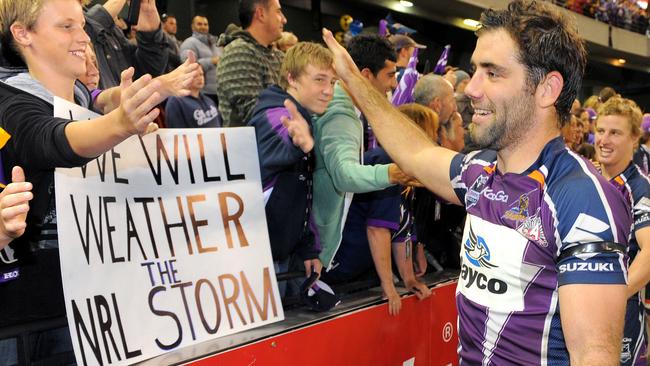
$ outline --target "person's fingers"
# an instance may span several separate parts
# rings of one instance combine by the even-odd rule
[[[0,202],[0,208],[6,208],[22,204],[22,203],[26,203],[31,200],[33,196],[32,192],[26,191],[28,192],[21,192],[5,195]]]
[[[133,82],[132,78],[133,78],[135,72],[133,67],[129,67],[121,72],[121,74],[120,79],[121,77],[120,85],[121,93],[122,97],[127,97],[127,98],[133,93],[129,91],[129,89]]]
[[[23,192],[29,193],[29,191],[31,191],[33,187],[31,183],[29,182],[19,182],[15,183],[12,183],[6,186],[2,193],[5,196],[9,196],[7,195]]]
[[[187,56],[186,63],[187,63],[191,64],[196,63],[196,55],[192,50],[188,50],[187,52]]]
[[[12,182],[16,183],[17,182],[25,182],[25,175],[23,169],[19,166],[14,166],[12,169]]]
[[[285,99],[284,104],[285,107],[289,112],[292,120],[295,120],[301,118],[301,116],[297,109],[296,105],[289,99]]]
[[[29,205],[26,203],[21,203],[23,204],[14,205],[10,207],[3,208],[1,214],[4,223],[6,227],[11,220],[21,215],[26,214],[29,210]]]
[[[305,271],[306,277],[310,277],[312,269],[312,265],[311,261],[305,261],[304,263],[305,267]]]

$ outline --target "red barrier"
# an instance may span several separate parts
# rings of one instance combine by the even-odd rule
[[[402,310],[396,318],[389,315],[386,303],[366,308],[238,348],[189,363],[195,366],[222,365],[299,365],[320,366],[343,365],[430,365],[437,366],[458,365],[456,349],[457,345],[456,319],[457,315],[454,299],[456,282],[433,288],[433,295],[429,298],[419,302],[415,296],[410,296],[402,300]]]

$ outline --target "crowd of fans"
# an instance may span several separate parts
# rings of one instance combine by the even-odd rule
[[[595,19],[613,26],[643,34],[648,34],[649,21],[647,9],[642,7],[634,0],[554,0],[553,2],[557,3],[572,11]]]
[[[40,16],[56,20],[65,12],[79,16],[65,25],[71,30],[62,35],[56,25],[31,37],[36,21],[16,12],[0,12],[3,67],[0,88],[0,118],[3,128],[13,136],[2,151],[4,174],[16,181],[5,190],[6,198],[17,192],[34,192],[25,226],[19,222],[3,226],[9,244],[24,267],[26,278],[4,287],[3,298],[18,296],[27,285],[34,298],[3,310],[2,327],[64,314],[57,255],[56,214],[53,204],[53,168],[80,166],[133,134],[149,133],[159,127],[186,128],[251,126],[255,127],[271,248],[276,272],[300,271],[333,284],[377,276],[392,315],[402,308],[396,278],[420,299],[432,294],[421,278],[426,272],[458,267],[465,210],[442,201],[401,171],[377,142],[367,121],[343,87],[336,83],[331,51],[317,43],[299,42],[295,35],[283,31],[287,21],[277,1],[241,0],[239,25],[232,24],[218,37],[212,36],[206,16],[196,15],[192,21],[192,35],[183,41],[176,38],[176,18],[170,14],[158,15],[154,0],[143,0],[137,28],[120,29],[118,16],[126,0],[109,0],[104,4],[81,10],[75,0],[51,0],[42,4]],[[463,91],[470,81],[469,73],[450,66],[444,76],[432,74],[420,76],[413,89],[413,101],[398,107],[435,143],[455,151],[468,153],[475,148],[470,138],[472,104]],[[405,35],[386,37],[364,34],[351,39],[346,46],[361,73],[378,92],[391,96],[415,49],[424,47]],[[570,122],[561,132],[567,146],[600,167],[595,124],[602,107],[610,98],[620,98],[612,88],[604,88],[598,96],[575,102]],[[630,0],[592,1],[568,0],[566,8],[627,29],[647,29],[647,13]],[[81,124],[52,117],[52,96],[58,96],[103,113],[103,117]],[[649,163],[650,116],[642,121],[643,133],[635,160],[647,175]],[[72,49],[63,56],[46,46],[48,42],[70,41]],[[292,280],[280,284],[282,296],[297,295],[301,290]],[[14,202],[16,218],[25,214],[28,197]],[[53,145],[42,146],[40,134],[51,136]],[[26,178],[19,169],[11,173],[13,165],[24,167]],[[140,97],[155,90],[155,98]],[[16,2],[27,8],[30,0]]]

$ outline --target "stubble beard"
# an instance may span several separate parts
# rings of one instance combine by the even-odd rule
[[[482,130],[475,125],[470,128],[472,141],[481,149],[488,149],[498,151],[511,146],[520,142],[522,138],[534,117],[534,100],[532,95],[523,91],[522,93],[504,102],[502,112],[497,111],[493,103],[488,107],[495,112],[495,118]]]

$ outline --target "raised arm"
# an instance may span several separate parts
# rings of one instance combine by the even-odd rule
[[[189,88],[193,80],[198,74],[198,66],[194,54],[190,52],[189,56],[184,63],[169,73],[162,75],[154,79],[160,81],[160,88],[157,90],[163,100],[171,96],[187,96],[190,92]],[[103,91],[98,95],[94,103],[95,108],[105,114],[110,112],[119,107],[121,100],[121,87],[117,86]]]
[[[87,121],[77,121],[67,124],[65,128],[65,134],[73,151],[78,155],[89,158],[97,156],[134,134],[143,134],[157,130],[157,125],[153,122],[159,113],[159,109],[152,109],[163,100],[158,90],[162,84],[157,80],[151,80],[151,76],[146,75],[135,81],[131,81],[135,70],[130,68],[121,73],[120,104],[118,108],[103,116]]]
[[[423,131],[415,126],[408,118],[392,106],[386,98],[373,88],[367,80],[363,77],[347,52],[334,38],[330,30],[323,30],[323,37],[325,42],[334,55],[334,65],[339,77],[345,84],[347,90],[366,117],[378,139],[394,161],[406,174],[414,176],[429,189],[445,200],[458,204],[460,203],[451,186],[449,175],[451,161],[456,152],[433,145]]]

